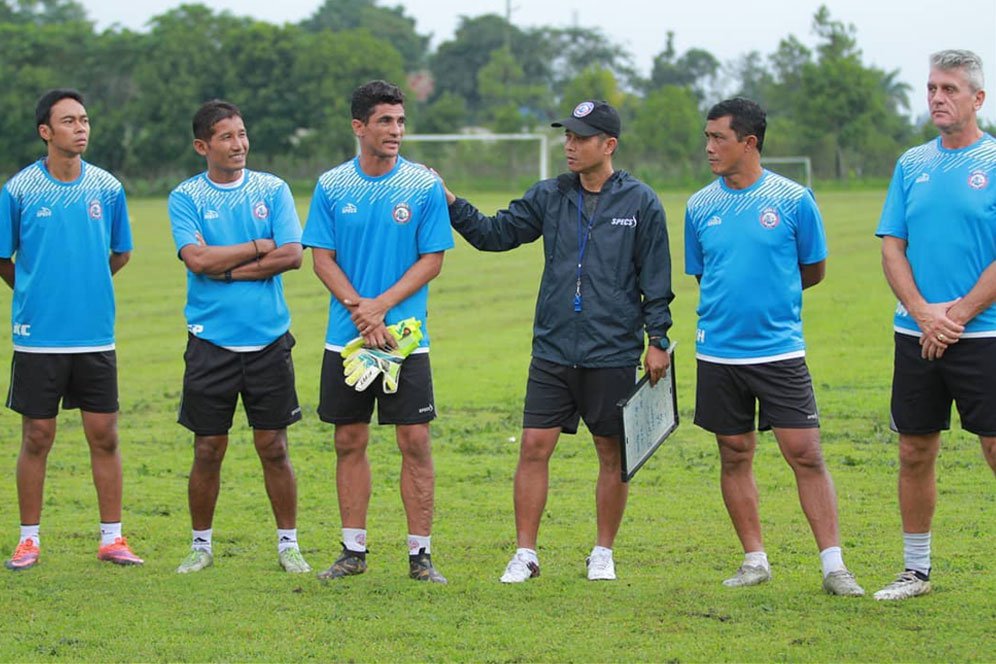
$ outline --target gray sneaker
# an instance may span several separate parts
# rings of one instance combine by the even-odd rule
[[[931,584],[929,579],[924,578],[912,570],[905,570],[891,583],[884,588],[873,595],[874,599],[879,600],[899,600],[906,599],[930,593],[931,589]]]
[[[840,596],[863,596],[865,593],[864,589],[858,585],[853,574],[848,569],[841,569],[830,573],[823,579],[823,588],[828,594]]]
[[[417,555],[409,555],[410,570],[409,574],[410,578],[419,581],[425,581],[435,583],[446,584],[447,580],[434,566],[431,559],[431,555],[422,548]]]
[[[771,580],[771,574],[770,569],[761,566],[749,565],[742,565],[737,571],[734,576],[723,581],[723,585],[727,587],[742,587],[758,585]]]
[[[297,547],[291,547],[283,550],[278,556],[281,567],[288,573],[306,573],[312,570]]]
[[[213,565],[213,554],[209,551],[201,549],[192,549],[179,565],[176,572],[182,574],[197,572]]]

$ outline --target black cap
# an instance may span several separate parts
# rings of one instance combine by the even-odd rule
[[[577,105],[568,118],[552,123],[551,127],[563,127],[580,136],[592,136],[599,133],[604,133],[618,138],[621,130],[621,123],[617,111],[605,101],[593,100],[588,100]]]

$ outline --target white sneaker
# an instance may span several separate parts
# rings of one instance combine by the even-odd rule
[[[723,585],[727,587],[744,587],[757,585],[769,581],[771,577],[770,569],[759,565],[742,565],[737,571],[734,576],[723,581]]]
[[[540,570],[538,562],[531,560],[524,556],[516,553],[509,562],[503,574],[500,578],[501,583],[521,583],[540,575]]]
[[[863,596],[865,593],[864,589],[857,583],[853,573],[846,569],[841,569],[830,573],[824,578],[823,587],[828,594],[840,596]]]
[[[611,553],[594,553],[586,559],[587,573],[588,580],[616,580],[614,561]]]
[[[927,594],[931,591],[931,585],[929,580],[921,579],[913,570],[905,570],[894,581],[878,592],[874,593],[874,599],[879,600],[901,600]]]

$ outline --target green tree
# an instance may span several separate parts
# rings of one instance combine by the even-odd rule
[[[655,90],[668,85],[686,87],[693,91],[700,102],[708,96],[708,91],[714,85],[721,64],[710,52],[693,47],[678,57],[674,44],[674,31],[668,31],[665,48],[654,59],[650,78],[647,86],[647,90]]]
[[[393,46],[402,55],[405,71],[414,71],[420,68],[425,62],[430,37],[417,33],[415,25],[415,19],[407,16],[402,6],[388,7],[379,6],[376,0],[326,0],[311,17],[301,22],[301,26],[306,30],[313,32],[325,30],[339,32],[355,29],[366,29]]]
[[[703,149],[702,129],[704,123],[698,108],[698,99],[693,91],[686,86],[666,85],[647,95],[636,109],[635,116],[629,129],[624,128],[621,144],[624,148],[632,150],[643,166],[639,173],[649,180],[659,180],[661,176],[686,179],[693,173],[701,170]]]
[[[523,111],[536,106],[546,93],[546,89],[538,85],[532,85],[527,82],[523,70],[507,47],[502,47],[492,52],[488,63],[478,71],[478,89],[486,110],[486,118],[491,124],[492,129],[499,132],[516,132],[530,122]]]

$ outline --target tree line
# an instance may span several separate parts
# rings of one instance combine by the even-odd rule
[[[931,133],[908,120],[910,87],[888,72],[863,64],[854,26],[835,19],[824,6],[813,16],[814,50],[790,34],[770,53],[751,52],[726,65],[704,49],[692,48],[679,54],[669,31],[647,77],[638,74],[631,55],[597,28],[520,28],[496,15],[462,16],[455,34],[433,51],[404,8],[380,6],[376,0],[327,0],[305,21],[280,25],[216,11],[203,4],[185,4],[152,18],[142,33],[115,26],[99,32],[76,0],[0,0],[0,176],[8,176],[42,154],[33,119],[33,102],[45,88],[73,86],[85,93],[94,128],[87,158],[115,172],[131,185],[160,191],[203,165],[190,148],[190,118],[199,103],[222,97],[241,105],[250,132],[254,168],[268,167],[290,178],[308,178],[355,152],[349,121],[349,95],[356,86],[375,77],[402,83],[408,94],[409,133],[453,133],[472,126],[499,132],[542,130],[581,99],[604,98],[619,108],[625,124],[619,163],[654,184],[699,181],[706,174],[701,137],[704,110],[723,97],[739,93],[757,100],[770,112],[766,155],[810,155],[817,176],[838,178],[887,177],[898,153]],[[535,164],[535,157],[516,156],[508,146],[459,146],[455,159],[494,163],[497,174],[515,160]]]

